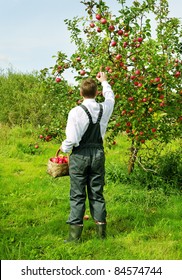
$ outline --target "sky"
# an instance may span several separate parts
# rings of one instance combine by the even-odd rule
[[[65,19],[73,19],[74,16],[81,16],[86,15],[83,4],[80,3],[80,0],[0,0],[0,69],[6,69],[11,68],[16,71],[25,73],[29,73],[33,71],[38,71],[46,67],[54,66],[55,60],[51,57],[57,54],[58,51],[63,51],[69,56],[74,50],[74,44],[70,42],[69,34],[70,34],[64,22]],[[182,16],[182,0],[168,0],[170,13],[170,16],[181,18]],[[118,10],[118,2],[115,0],[106,0],[106,2],[114,13]],[[126,0],[126,4],[129,6],[133,0]],[[72,80],[74,78],[69,75],[68,79]]]

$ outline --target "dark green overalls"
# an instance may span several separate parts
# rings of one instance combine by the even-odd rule
[[[96,222],[106,222],[106,212],[105,201],[103,195],[103,191],[105,172],[105,157],[104,153],[103,142],[100,130],[100,121],[103,113],[103,109],[101,104],[99,104],[100,110],[97,121],[95,124],[92,122],[92,118],[90,113],[86,107],[81,104],[81,106],[88,116],[89,120],[89,125],[80,142],[78,147],[74,147],[70,156],[69,167],[70,181],[71,185],[70,194],[70,205],[71,209],[69,218],[67,222],[72,225],[83,224],[83,218],[85,211],[86,192],[88,195],[90,211],[93,218]]]

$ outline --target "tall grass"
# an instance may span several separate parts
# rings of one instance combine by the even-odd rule
[[[38,138],[39,132],[30,126],[22,128],[18,127],[10,128],[1,124],[0,154],[1,222],[0,232],[1,238],[1,259],[43,259],[62,259],[66,260],[73,259],[83,260],[92,259],[172,259],[177,260],[182,258],[182,214],[181,195],[179,189],[167,194],[162,184],[150,189],[140,185],[139,181],[127,177],[125,168],[127,141],[123,136],[119,138],[117,144],[110,150],[106,152],[106,176],[105,197],[107,204],[108,220],[107,231],[108,236],[106,240],[97,240],[95,233],[95,226],[93,220],[85,221],[81,244],[64,244],[64,240],[67,236],[68,232],[66,221],[69,214],[69,177],[52,178],[46,173],[47,161],[54,154],[60,144],[53,141],[49,142],[42,141]],[[39,148],[32,151],[29,147],[33,148],[35,143],[39,143]],[[87,208],[86,213],[90,215],[87,201]]]

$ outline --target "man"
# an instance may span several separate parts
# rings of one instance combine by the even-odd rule
[[[101,238],[106,238],[106,211],[105,200],[103,195],[103,191],[105,171],[105,158],[103,144],[103,140],[109,119],[113,111],[114,103],[114,94],[109,83],[108,85],[106,74],[102,72],[97,77],[98,81],[102,83],[103,89],[104,102],[100,103],[96,102],[95,98],[97,94],[97,85],[95,81],[90,78],[83,80],[80,89],[80,93],[83,97],[83,103],[79,106],[77,106],[70,111],[68,117],[66,131],[66,137],[57,153],[58,154],[60,150],[65,153],[72,151],[69,159],[70,191],[70,215],[67,222],[70,226],[69,237],[67,242],[79,240],[81,236],[83,227],[83,219],[85,211],[86,191],[88,195],[90,212],[96,224],[97,236]]]

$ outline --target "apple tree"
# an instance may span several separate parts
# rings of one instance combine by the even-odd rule
[[[65,22],[70,32],[71,41],[75,44],[75,51],[69,59],[66,54],[59,52],[56,58],[56,64],[52,69],[52,75],[56,78],[60,78],[68,67],[76,72],[75,79],[77,81],[88,76],[95,78],[99,71],[105,71],[108,75],[108,80],[112,87],[116,98],[115,108],[108,128],[107,141],[109,145],[115,144],[114,140],[118,133],[124,132],[128,137],[131,142],[131,153],[128,168],[129,173],[131,173],[140,150],[147,148],[156,142],[165,144],[181,135],[182,117],[182,78],[182,45],[181,41],[182,35],[182,26],[179,18],[169,18],[169,9],[167,0],[154,0],[134,1],[130,7],[126,6],[125,0],[117,0],[119,7],[117,14],[115,16],[103,0],[98,0],[82,1],[85,8],[86,15],[82,18],[75,17],[71,20],[66,19]],[[75,86],[72,97],[79,96],[79,87]],[[98,99],[102,101],[102,96],[98,94]],[[149,18],[153,18],[152,22]]]

